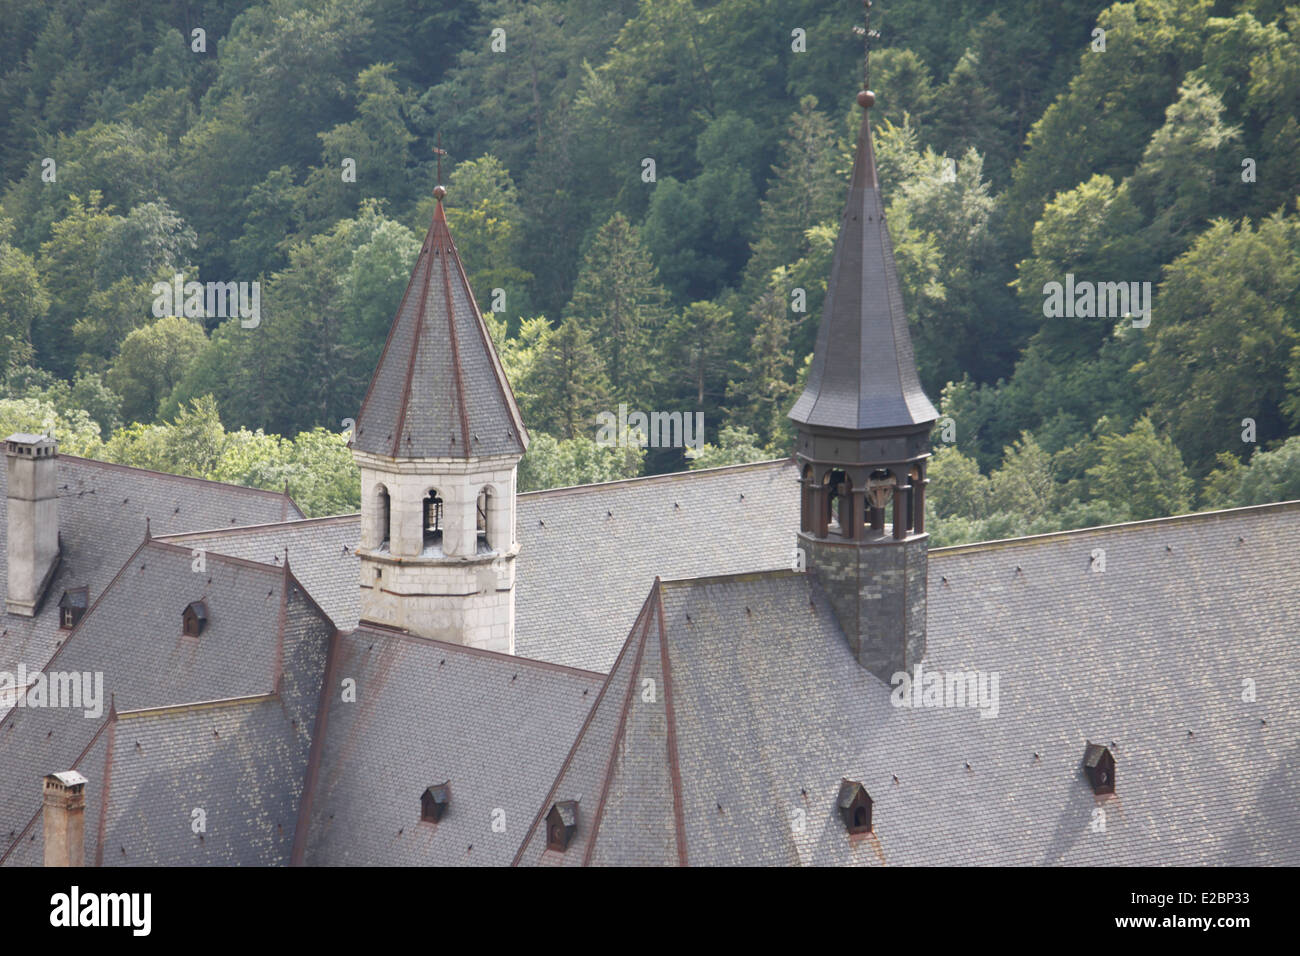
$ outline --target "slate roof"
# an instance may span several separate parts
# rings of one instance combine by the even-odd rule
[[[157,540],[193,549],[201,549],[271,565],[280,565],[287,549],[295,575],[340,630],[349,630],[357,626],[360,609],[360,564],[355,551],[360,537],[360,516],[355,514],[328,517],[304,519],[225,530],[200,530],[161,537]]]
[[[521,455],[527,446],[527,434],[513,395],[468,282],[446,222],[440,198],[357,419],[353,448],[392,458],[467,458],[476,456]]]
[[[525,838],[518,863],[660,864],[672,861],[674,847],[693,865],[853,864],[858,865],[1247,865],[1300,863],[1300,653],[1294,626],[1300,618],[1300,503],[1288,503],[934,551],[930,557],[928,671],[999,674],[999,715],[985,719],[977,708],[895,708],[890,687],[856,665],[815,576],[785,571],[662,582],[654,589],[606,687],[538,813],[581,790],[583,813],[568,852],[545,851],[535,831]],[[834,808],[843,778],[861,781],[873,798],[873,833],[850,837]],[[1117,759],[1117,793],[1095,797],[1081,766],[1087,742],[1107,742]],[[1096,547],[1106,549],[1106,572],[1088,570]],[[650,701],[641,693],[648,678],[663,691]],[[1253,680],[1256,700],[1242,700],[1246,678]]]
[[[685,843],[674,781],[677,764],[671,690],[662,638],[660,590],[657,582],[561,769],[535,814],[513,862],[543,865],[667,865],[685,861]],[[575,801],[579,807],[576,831],[564,851],[549,850],[546,817],[552,805]]]
[[[103,712],[114,702],[119,712],[277,692],[277,709],[291,726],[308,727],[314,718],[332,624],[287,570],[209,553],[204,573],[192,570],[190,550],[152,540],[139,546],[50,661],[48,671],[102,674]],[[88,791],[103,787],[103,761],[81,765],[103,722],[103,714],[87,716],[85,708],[13,708],[0,722],[0,862],[6,862],[24,830],[37,822],[41,796],[33,770],[78,769],[91,780]],[[246,779],[276,779],[256,768],[271,753],[284,758],[283,732],[270,733],[261,722],[260,744],[236,748],[213,759],[246,761]],[[166,830],[167,839],[182,841],[162,846],[163,833],[140,832],[137,861],[158,857],[181,860],[190,851],[189,830]],[[210,616],[201,636],[187,637],[181,633],[181,609],[199,597],[206,602]],[[269,850],[255,841],[229,843],[233,854],[241,846],[248,856],[226,862],[261,862]],[[267,812],[282,799],[296,800],[296,793],[266,790],[258,798]],[[142,802],[151,793],[167,793],[155,771],[141,786]],[[226,773],[231,787],[239,785],[240,774]],[[179,753],[186,744],[175,740],[171,754]],[[244,798],[230,793],[227,807]],[[164,803],[153,808],[163,814]]]
[[[319,726],[298,858],[311,865],[503,865],[509,863],[528,819],[546,791],[603,682],[602,675],[421,638],[369,625],[337,639],[325,683],[330,692]],[[431,784],[447,782],[452,796],[446,813],[438,823],[421,822],[421,796]],[[345,702],[339,688],[344,677],[356,680],[356,702]]]
[[[610,669],[656,575],[681,576],[772,568],[789,565],[798,525],[797,468],[789,458],[772,461],[521,494],[517,497],[516,654],[526,657],[604,673]],[[358,560],[353,552],[360,535],[360,516],[349,515],[233,530],[182,534],[165,540],[268,563],[277,560],[287,545],[295,573],[341,629],[350,629],[358,623],[360,604]]]
[[[673,577],[758,570],[790,566],[799,522],[798,469],[791,459],[780,460],[525,494],[518,497],[517,518],[520,552],[516,562],[516,653],[606,673],[611,667],[656,575]]]
[[[357,580],[342,544],[355,539],[356,515],[151,539],[135,550],[49,663],[53,671],[102,671],[118,720],[67,709],[16,709],[0,721],[0,864],[40,863],[40,775],[73,768],[88,777],[87,856],[105,863],[624,864],[1300,864],[1300,647],[1293,630],[1300,614],[1300,501],[936,550],[930,553],[927,671],[998,674],[999,716],[988,719],[972,708],[895,708],[890,687],[857,666],[814,575],[779,570],[659,581],[650,589],[608,675],[434,642],[371,625],[343,635],[297,575],[309,576],[338,609]],[[555,585],[519,602],[550,600],[553,617],[594,638],[604,607],[607,627],[643,565],[707,562],[682,545],[709,519],[723,529],[703,546],[737,562],[784,564],[795,519],[794,466],[783,461],[521,496],[520,531],[535,520],[533,581]],[[844,779],[861,780],[873,799],[873,833],[849,836],[835,807]],[[566,854],[546,850],[541,820],[552,804],[575,799],[578,827]],[[1116,794],[1094,796],[1082,770],[1088,742],[1109,746],[1117,761]],[[448,780],[451,806],[437,825],[420,822],[420,794]],[[180,609],[202,598],[210,620],[200,638],[180,636]],[[566,547],[574,538],[608,550],[588,569]],[[209,811],[203,842],[188,827],[194,805]],[[206,575],[191,570],[195,542],[209,542]],[[357,702],[342,701],[343,676],[356,679]],[[1106,572],[1092,572],[1094,549],[1106,550]],[[120,470],[152,487],[158,477]]]
[[[275,694],[125,712],[106,718],[79,766],[88,777],[85,817],[85,858],[88,865],[157,865],[172,866],[287,865],[310,743],[310,725],[296,724]],[[5,862],[11,865],[43,865],[43,831],[38,816]],[[194,832],[196,809],[202,811],[202,833]]]
[[[791,419],[806,425],[849,430],[862,430],[926,424],[937,420],[938,414],[920,386],[877,174],[867,113],[864,109],[850,187],[836,245],[814,355],[805,389],[789,413]]]
[[[20,661],[31,671],[42,668],[68,633],[59,630],[58,603],[64,591],[86,586],[92,603],[144,538],[147,518],[154,535],[196,528],[222,528],[302,517],[302,513],[286,494],[150,471],[60,454],[57,459],[62,558],[37,615],[32,619],[8,613],[0,624],[0,671],[15,672]],[[7,547],[0,546],[0,592],[7,588]],[[7,471],[0,462],[0,508],[6,508]],[[0,518],[0,540],[6,535],[7,518]],[[6,703],[0,702],[1,715]]]

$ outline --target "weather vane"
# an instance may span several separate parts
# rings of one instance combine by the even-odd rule
[[[863,0],[864,16],[864,23],[862,27],[854,26],[854,32],[863,37],[864,48],[863,65],[863,90],[870,90],[869,73],[869,60],[871,39],[880,37],[879,31],[871,31],[870,22],[871,9],[873,5],[872,0]]]
[[[446,189],[442,186],[441,163],[442,156],[447,155],[447,151],[441,148],[441,135],[439,131],[437,141],[437,145],[433,146],[433,151],[437,158],[436,184],[434,190],[435,199],[441,200],[446,193]]]

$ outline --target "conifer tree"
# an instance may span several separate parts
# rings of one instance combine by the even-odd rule
[[[766,288],[771,270],[797,261],[809,252],[806,230],[838,215],[845,187],[844,177],[837,170],[838,160],[837,145],[830,120],[818,110],[816,97],[808,96],[801,99],[799,109],[791,117],[786,139],[781,144],[779,163],[772,168],[773,175],[762,201],[750,258],[745,271],[744,288],[750,298],[756,298]]]
[[[794,358],[789,346],[789,321],[785,297],[779,289],[771,287],[757,300],[749,315],[755,326],[748,361],[728,387],[728,396],[736,402],[732,409],[735,423],[752,425],[764,444],[780,444],[794,432],[785,416],[794,398],[793,372]]]
[[[657,271],[638,234],[623,214],[615,214],[595,235],[585,260],[567,314],[578,318],[590,333],[608,373],[610,386],[618,400],[633,405],[649,400],[654,394],[654,385],[661,372],[661,355],[654,354],[653,343],[668,319],[667,294],[659,282]]]
[[[596,413],[610,409],[611,403],[609,384],[601,356],[593,345],[591,336],[572,314],[549,337],[546,349],[535,363],[531,371],[529,390],[536,394],[541,416],[535,427],[564,439],[594,436]]]

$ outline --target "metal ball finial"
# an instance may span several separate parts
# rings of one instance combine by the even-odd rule
[[[859,106],[865,110],[871,108],[875,103],[875,95],[873,91],[869,90],[863,90],[858,93],[856,98]]]
[[[445,197],[447,190],[443,185],[439,184],[433,188],[433,194],[436,199],[440,201]]]

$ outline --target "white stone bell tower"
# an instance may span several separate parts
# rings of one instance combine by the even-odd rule
[[[514,571],[517,548],[515,520],[516,466],[529,442],[518,409],[451,238],[442,207],[445,188],[437,186],[435,214],[357,420],[352,448],[361,472],[362,524],[360,547],[362,620],[395,626],[421,636],[507,653],[514,653]]]

